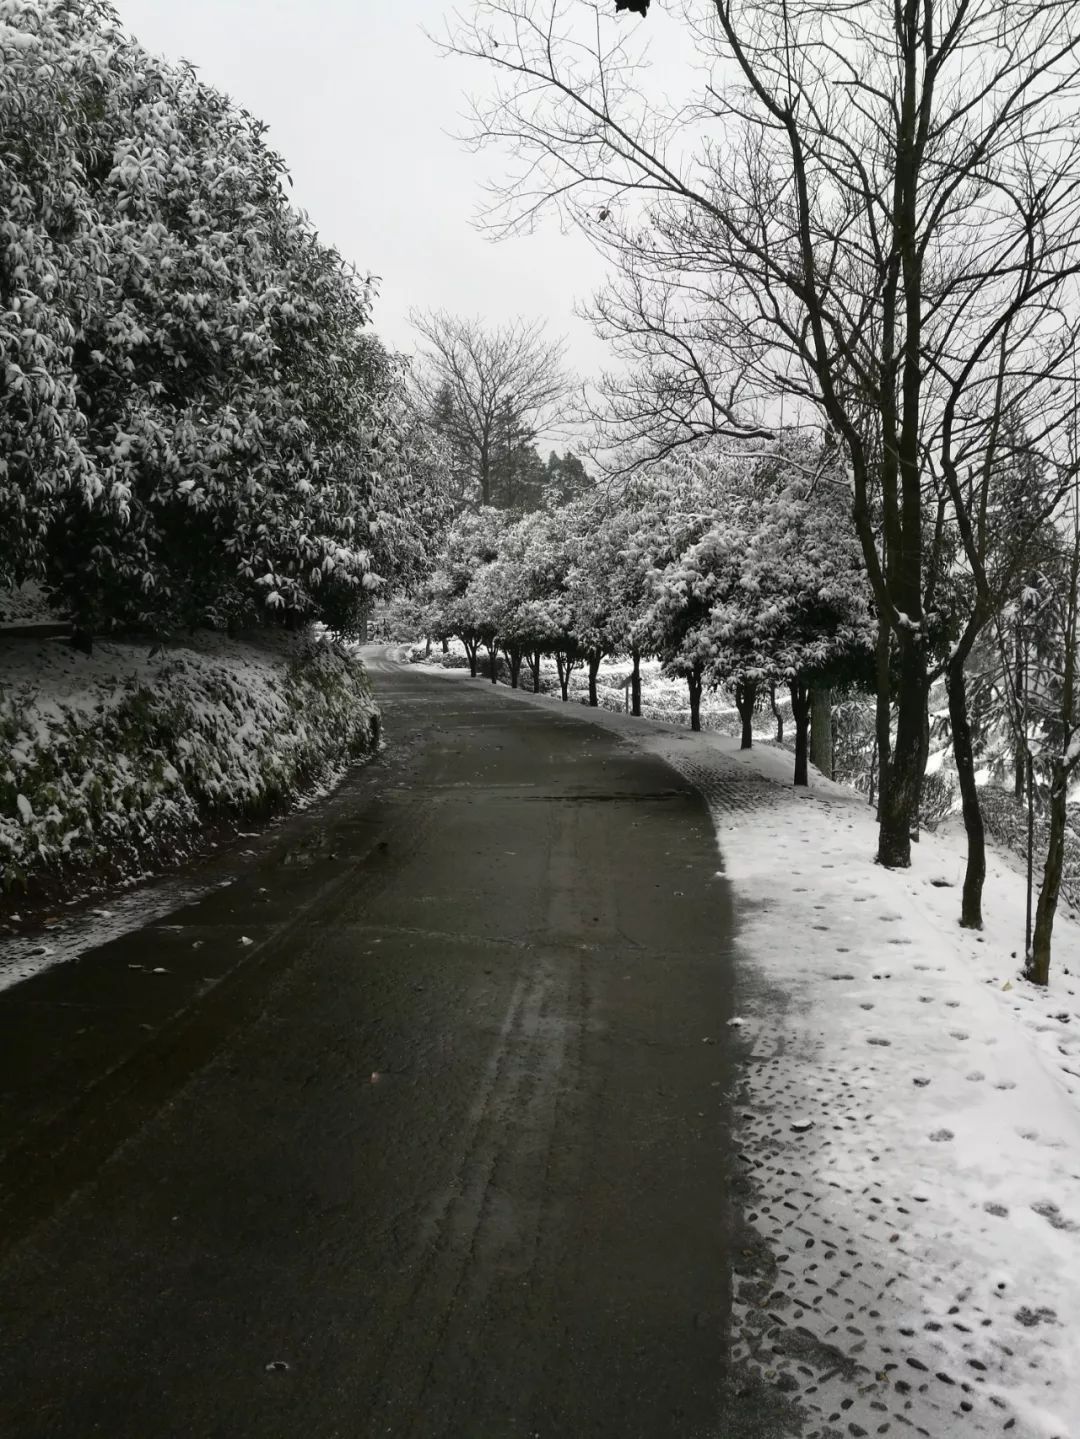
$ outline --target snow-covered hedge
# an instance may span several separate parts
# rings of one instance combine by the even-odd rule
[[[191,627],[240,628],[290,616],[358,629],[362,604],[386,581],[405,583],[426,569],[428,545],[446,505],[441,450],[410,400],[405,362],[389,354],[369,329],[374,286],[322,242],[306,215],[290,203],[283,160],[266,145],[264,124],[203,83],[190,65],[157,60],[126,34],[108,0],[0,0],[0,587],[40,581],[57,607],[93,636],[132,631],[171,635]]]
[[[46,875],[89,870],[114,876],[132,872],[166,850],[173,852],[208,823],[267,815],[282,808],[305,788],[323,783],[378,744],[378,714],[360,658],[328,639],[265,633],[247,642],[209,634],[152,654],[144,647],[102,643],[89,658],[56,641],[34,646],[3,641],[0,689],[0,884],[7,891]]]

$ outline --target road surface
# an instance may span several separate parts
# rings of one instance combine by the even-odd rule
[[[731,1411],[727,1359],[732,1227],[727,1114],[731,1084],[732,905],[703,801],[667,767],[567,711],[541,708],[477,682],[374,663],[387,749],[320,807],[279,827],[230,884],[156,923],[0,994],[0,1433],[7,1439],[278,1439],[462,1436],[466,1439],[690,1439],[758,1434],[755,1416]]]

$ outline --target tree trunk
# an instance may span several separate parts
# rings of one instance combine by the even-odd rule
[[[888,623],[879,619],[876,652],[876,681],[875,736],[877,756],[878,819],[888,787],[891,746],[891,677],[890,660],[891,638]]]
[[[1022,803],[1024,798],[1025,790],[1026,750],[1022,740],[1017,740],[1014,751],[1014,764],[1015,768],[1014,783],[1014,796],[1018,803]]]
[[[1049,978],[1052,934],[1062,877],[1067,813],[1067,777],[1064,759],[1057,757],[1054,762],[1048,812],[1049,834],[1047,852],[1036,912],[1031,952],[1025,967],[1025,977],[1035,984],[1046,987]]]
[[[790,690],[795,728],[795,749],[794,782],[795,786],[807,786],[809,781],[808,768],[809,733],[811,717],[811,688],[807,681],[800,679],[791,681]]]
[[[1014,763],[1015,767],[1014,786],[1015,797],[1019,802],[1024,799],[1027,757],[1026,737],[1017,732],[1014,748]],[[1022,642],[1022,630],[1018,621],[1015,636],[1016,642],[1014,680],[1014,695],[1019,704],[1019,697],[1025,693],[1025,679]],[[1015,717],[1015,722],[1019,729],[1019,718]]]
[[[562,652],[556,652],[555,656],[562,700],[565,704],[568,700],[568,687],[570,672],[569,660],[564,658]]]
[[[602,660],[602,655],[596,652],[591,652],[588,659],[588,690],[590,707],[598,707],[597,677],[600,664]]]
[[[775,682],[770,682],[770,707],[776,723],[776,744],[782,743],[784,735],[784,722],[783,715],[776,702],[776,687]]]
[[[425,642],[425,659],[429,659],[431,652],[432,640],[430,636],[427,636]]]
[[[874,806],[876,790],[878,761],[877,750],[877,740],[876,735],[872,745],[868,779],[868,803],[870,807]]]
[[[491,503],[491,479],[492,459],[490,449],[490,435],[485,433],[480,446],[480,469],[479,476],[481,491],[481,504],[488,507]]]
[[[929,690],[927,690],[922,709],[920,733],[920,746],[917,770],[919,778],[919,795],[915,810],[914,821],[911,837],[914,842],[920,842],[922,827],[921,801],[924,784],[926,768],[929,756],[930,741]]]
[[[957,654],[949,663],[945,674],[954,755],[962,801],[962,808],[967,840],[967,862],[962,894],[961,927],[982,930],[981,899],[986,871],[984,827],[975,776],[971,727],[968,714],[963,654]]]
[[[757,696],[757,682],[750,680],[737,680],[735,687],[734,696],[737,709],[742,723],[740,748],[746,750],[752,748],[752,718]]]
[[[1037,908],[1030,955],[1026,956],[1025,975],[1031,982],[1044,986],[1048,985],[1053,927],[1060,891],[1063,867],[1070,765],[1066,753],[1055,756],[1052,767],[1048,806],[1048,844]],[[1073,535],[1073,548],[1070,560],[1068,599],[1064,624],[1064,661],[1060,691],[1060,722],[1062,731],[1070,748],[1075,735],[1074,718],[1076,669],[1078,653],[1078,622],[1080,607],[1080,519]],[[1029,807],[1033,801],[1034,782],[1030,759],[1028,764]],[[1031,844],[1031,824],[1029,818],[1029,855]]]
[[[639,651],[635,649],[632,653],[631,694],[631,714],[636,717],[641,717],[641,685],[640,664],[641,656]]]
[[[810,694],[810,761],[829,779],[833,779],[832,688],[823,684],[813,684]]]
[[[516,690],[519,686],[519,682],[522,659],[522,650],[515,646],[504,647],[504,653],[509,667],[511,679],[511,687]]]
[[[498,683],[498,647],[485,643],[485,647],[488,653],[489,658],[490,678],[493,685]]]
[[[690,727],[692,731],[699,732],[701,727],[700,720],[700,704],[702,689],[702,665],[698,663],[686,677],[688,685],[690,708]]]
[[[540,672],[541,664],[541,652],[538,650],[533,653],[533,687],[534,693],[540,693],[541,683],[541,676]]]
[[[448,640],[444,637],[441,641],[441,646],[442,654],[446,656],[449,652]]]
[[[472,678],[476,678],[478,671],[478,650],[479,646],[478,642],[471,642],[468,640],[463,640],[470,666],[470,674]]]
[[[879,813],[879,839],[877,862],[888,868],[907,868],[911,861],[911,835],[916,822],[921,789],[924,749],[924,729],[928,691],[925,657],[920,644],[911,633],[904,633],[900,643],[900,661],[897,738],[888,764],[887,780],[882,789]]]

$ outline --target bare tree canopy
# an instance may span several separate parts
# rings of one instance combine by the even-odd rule
[[[552,419],[558,406],[568,396],[571,382],[563,367],[564,342],[547,340],[541,322],[520,319],[494,327],[485,326],[481,321],[453,316],[444,311],[412,312],[409,318],[423,343],[414,379],[428,408],[451,443],[481,505],[493,503],[495,479],[507,453],[529,445]]]
[[[923,770],[926,702],[940,595],[950,566],[963,567],[979,600],[972,624],[984,624],[991,595],[986,544],[991,476],[1001,471],[1003,451],[1021,431],[1059,493],[1070,482],[1080,313],[1080,4],[1075,0],[895,0],[840,6],[829,0],[688,0],[681,8],[687,39],[687,93],[654,104],[645,100],[642,55],[631,48],[653,22],[629,26],[607,6],[534,0],[484,0],[446,41],[446,50],[484,62],[490,88],[474,105],[473,143],[499,145],[509,154],[509,178],[496,191],[489,220],[499,228],[528,226],[547,206],[556,206],[618,259],[634,256],[600,320],[650,331],[645,378],[679,374],[691,384],[653,423],[674,433],[709,422],[734,433],[762,422],[761,402],[771,393],[813,413],[844,449],[853,514],[884,635],[883,665],[892,649],[899,719],[882,795],[880,859],[907,865]],[[673,366],[669,336],[694,339],[694,362]],[[670,306],[673,279],[682,287],[677,315]]]

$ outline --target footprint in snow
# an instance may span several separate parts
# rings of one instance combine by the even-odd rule
[[[1039,1202],[1030,1206],[1033,1211],[1045,1219],[1054,1228],[1061,1231],[1074,1232],[1080,1228],[1076,1223],[1062,1214],[1058,1206],[1052,1202]]]

